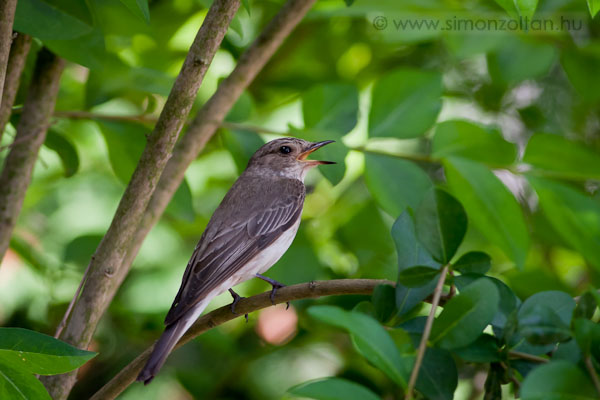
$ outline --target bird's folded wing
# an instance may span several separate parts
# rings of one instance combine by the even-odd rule
[[[210,223],[197,246],[185,271],[182,284],[170,310],[165,319],[165,324],[169,325],[177,320],[197,303],[229,278],[262,250],[276,240],[300,218],[304,197],[304,189],[303,185],[283,196],[264,196],[262,206],[242,220],[226,221],[217,225]]]

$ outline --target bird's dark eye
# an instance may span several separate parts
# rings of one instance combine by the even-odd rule
[[[290,147],[288,146],[281,146],[279,150],[281,153],[286,154],[290,153],[292,151]]]

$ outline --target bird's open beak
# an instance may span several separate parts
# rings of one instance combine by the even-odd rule
[[[328,144],[336,142],[332,140],[327,140],[313,143],[303,152],[298,155],[297,160],[305,163],[309,165],[314,166],[322,164],[336,164],[336,162],[329,161],[309,160],[307,159],[308,155],[320,148]]]

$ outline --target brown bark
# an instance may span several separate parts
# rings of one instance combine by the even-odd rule
[[[211,6],[205,19],[191,47],[153,131],[149,137],[144,151],[122,198],[109,228],[91,259],[88,274],[82,290],[72,310],[70,318],[60,336],[61,339],[77,347],[87,348],[92,338],[99,320],[110,303],[119,283],[116,277],[130,243],[160,176],[168,160],[179,133],[190,111],[205,73],[225,34],[232,19],[240,4],[238,0],[216,0]],[[76,381],[76,371],[67,374],[45,377],[42,380],[52,397],[56,400],[66,398]]]
[[[19,87],[21,77],[31,45],[31,36],[23,34],[17,34],[11,45],[4,81],[4,87],[0,101],[0,139],[2,138],[2,134],[11,114],[12,107]]]
[[[244,91],[291,32],[314,4],[315,0],[288,0],[253,43],[241,56],[235,68],[231,73],[219,86],[215,93],[200,110],[194,119],[185,135],[177,144],[146,210],[142,222],[136,231],[134,239],[123,264],[118,273],[118,281],[123,281],[145,238],[153,226],[159,219],[183,179],[186,169],[202,150],[208,141],[223,122],[224,118]]]
[[[22,206],[26,191],[30,183],[32,174],[39,150],[44,141],[57,98],[61,74],[64,68],[64,61],[47,50],[43,48],[38,54],[34,73],[18,126],[14,144],[5,160],[0,179],[0,261],[9,247],[10,238]]]
[[[0,3],[0,98],[2,98],[3,89],[6,71],[12,39],[12,31],[17,0],[2,0]]]
[[[386,280],[364,279],[341,279],[326,281],[316,281],[284,287],[278,290],[275,299],[275,304],[281,304],[289,301],[335,295],[358,294],[371,294],[376,285],[385,284],[394,285],[394,283]],[[269,291],[261,294],[247,298],[243,298],[235,305],[236,314],[232,314],[230,305],[222,307],[202,316],[188,331],[176,345],[176,349],[195,338],[202,333],[226,322],[248,313],[272,306]],[[104,400],[113,399],[134,382],[135,378],[147,360],[152,350],[152,345],[142,353],[117,374],[114,378],[101,388],[90,400]]]

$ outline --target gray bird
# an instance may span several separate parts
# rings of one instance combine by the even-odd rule
[[[230,288],[255,276],[272,284],[271,300],[276,290],[284,285],[261,275],[267,270],[288,250],[298,230],[305,196],[304,178],[309,169],[321,164],[334,164],[328,161],[307,160],[307,156],[319,148],[334,141],[310,142],[295,138],[282,138],[268,142],[255,152],[244,171],[228,192],[212,216],[195,249],[184,273],[181,286],[165,319],[165,331],[155,345],[152,353],[137,379],[147,384],[153,379],[178,341],[199,316],[214,297],[228,289],[233,296],[232,311],[240,297]]]

